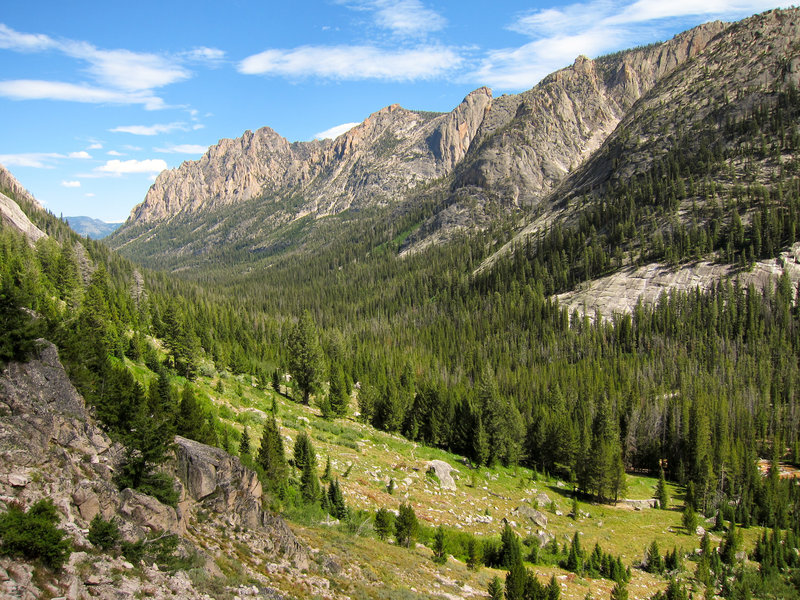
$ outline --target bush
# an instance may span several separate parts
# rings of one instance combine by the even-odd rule
[[[60,569],[69,558],[71,551],[71,545],[64,532],[56,527],[59,519],[54,503],[49,498],[40,500],[31,506],[26,513],[20,504],[11,504],[7,512],[0,516],[0,537],[2,541],[0,553],[12,556],[20,556],[28,560],[39,559],[47,566],[53,569]]]
[[[106,520],[98,513],[92,520],[89,527],[88,540],[95,546],[105,551],[113,549],[116,545],[120,538],[120,531],[115,519]]]

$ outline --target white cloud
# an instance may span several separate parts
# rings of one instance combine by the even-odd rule
[[[72,188],[77,188],[81,187],[81,185],[80,181],[74,180],[70,181],[68,180],[64,180],[60,183],[63,187]]]
[[[166,147],[154,148],[154,151],[161,153],[193,154],[203,154],[208,150],[207,146],[188,144],[180,144],[178,145],[171,145]]]
[[[165,107],[162,99],[145,92],[127,92],[96,87],[80,84],[52,81],[34,80],[9,80],[0,82],[0,95],[15,100],[58,100],[102,104],[142,104],[149,110]]]
[[[419,47],[414,49],[388,50],[372,46],[303,46],[293,49],[272,49],[249,57],[240,62],[238,69],[244,74],[276,75],[299,78],[311,76],[330,79],[349,80],[377,79],[391,81],[407,81],[437,77],[460,65],[463,59],[453,49],[439,46]]]
[[[143,136],[152,136],[164,133],[169,133],[175,131],[188,131],[189,129],[185,123],[181,122],[172,122],[174,123],[147,125],[140,125],[118,126],[108,131],[126,133]]]
[[[427,7],[419,0],[342,0],[341,3],[353,9],[372,12],[375,24],[382,28],[387,29],[400,36],[417,37],[443,29],[446,24],[446,19],[435,11]]]
[[[111,150],[107,152],[108,155],[115,156],[124,156],[126,155],[122,153],[115,150]]]
[[[86,193],[85,196],[89,198],[91,198],[95,197],[95,194],[93,193]]]
[[[166,169],[167,165],[165,161],[161,159],[130,160],[122,161],[116,159],[106,161],[106,164],[94,169],[97,173],[118,176],[123,174],[138,173],[158,173]]]
[[[519,18],[508,28],[532,39],[520,47],[491,50],[471,76],[477,81],[504,90],[517,90],[530,88],[548,74],[571,63],[579,55],[597,56],[617,49],[630,47],[666,38],[668,29],[666,19],[697,17],[732,20],[775,7],[774,0],[709,0],[703,3],[692,0],[639,0],[625,4],[604,0],[592,0],[584,3],[575,3],[531,12]]]
[[[216,48],[202,47],[198,47],[183,53],[181,56],[190,61],[201,63],[214,67],[219,66],[224,60],[226,55],[225,51]]]
[[[68,158],[77,159],[90,159],[92,158],[90,154],[88,152],[84,151],[78,151],[74,152],[70,152],[68,155]]]
[[[56,42],[46,35],[42,34],[29,34],[18,32],[10,28],[3,24],[0,24],[0,48],[14,50],[24,52],[36,52],[46,50],[57,46]]]
[[[19,154],[8,154],[0,155],[0,163],[8,167],[14,166],[17,167],[43,168],[54,168],[52,163],[66,157],[62,154],[54,153],[21,153]]]
[[[313,139],[335,139],[340,135],[348,131],[361,123],[345,123],[330,128],[324,131],[315,134]]]
[[[205,62],[220,58],[220,51],[209,48],[196,49],[182,56],[170,56],[119,49],[101,49],[87,42],[64,39],[55,40],[46,35],[18,32],[0,23],[0,48],[21,52],[38,52],[53,50],[88,64],[86,70],[96,84],[22,80],[0,82],[3,86],[0,95],[17,99],[45,99],[97,103],[142,104],[148,109],[165,108],[164,101],[153,94],[153,90],[189,78],[192,74],[180,63],[192,56],[205,57]]]
[[[103,147],[103,145],[101,143],[95,142],[96,143],[92,143],[88,148],[88,150],[93,150],[102,149]]]

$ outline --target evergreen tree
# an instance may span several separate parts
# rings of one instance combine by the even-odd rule
[[[177,418],[177,433],[184,437],[198,441],[204,442],[204,431],[205,419],[190,383],[186,383],[181,393],[181,398]]]
[[[691,535],[694,534],[697,527],[697,515],[691,506],[687,505],[683,512],[682,522],[687,534]]]
[[[546,589],[547,594],[546,596],[546,600],[560,600],[560,587],[558,583],[555,578],[555,575],[551,575],[551,578]]]
[[[390,537],[394,529],[394,515],[385,508],[381,507],[376,512],[374,522],[374,528],[378,538],[384,541]]]
[[[287,341],[288,362],[289,370],[302,395],[302,402],[308,406],[311,393],[317,389],[321,381],[324,370],[324,357],[319,342],[317,330],[310,313],[305,311],[290,334]]]
[[[522,564],[522,555],[518,536],[513,530],[507,521],[501,534],[501,550],[500,563],[503,568],[509,569],[517,563]]]
[[[316,470],[316,459],[312,452],[304,461],[301,476],[301,485],[300,489],[302,498],[306,503],[311,504],[316,503],[320,498],[320,488],[319,479]]]
[[[445,564],[447,560],[447,557],[445,549],[445,532],[443,526],[439,525],[434,533],[432,549],[433,551],[433,561],[438,564]]]
[[[282,441],[274,415],[265,425],[262,434],[261,442],[256,462],[263,471],[266,478],[266,487],[280,498],[284,497],[288,483],[289,470]]]
[[[313,462],[316,466],[316,454],[309,436],[306,431],[300,431],[296,439],[293,450],[293,459],[294,465],[301,473],[305,468],[307,462]]]
[[[324,473],[322,477],[322,481],[326,482],[330,482],[332,479],[332,468],[331,464],[330,455],[327,455]]]
[[[662,574],[664,571],[664,563],[660,554],[660,550],[656,540],[653,540],[646,553],[645,560],[645,570],[650,573],[657,574]]]
[[[510,566],[509,570],[506,576],[505,585],[505,596],[506,600],[524,600],[528,575],[526,570],[521,560]]]
[[[466,565],[469,570],[476,570],[482,565],[482,558],[480,545],[474,536],[470,536],[467,546],[467,558]]]
[[[328,399],[331,411],[336,417],[343,417],[347,414],[348,404],[348,395],[346,389],[344,376],[341,364],[337,363],[332,364],[330,371],[330,386]]]
[[[346,519],[348,515],[348,511],[341,489],[338,479],[330,482],[327,495],[328,499],[329,510],[334,517],[340,520]]]
[[[500,579],[496,575],[490,582],[488,588],[488,595],[490,600],[504,600],[504,596],[503,585]]]
[[[245,426],[242,433],[239,446],[239,454],[241,457],[250,456],[251,450],[250,438],[247,426]]]
[[[566,569],[579,574],[583,571],[583,563],[584,557],[583,552],[580,546],[580,542],[579,533],[576,531],[573,537],[566,563]]]
[[[418,523],[416,515],[411,505],[403,503],[400,506],[398,515],[395,521],[395,535],[398,545],[409,547],[416,536],[418,527]]]
[[[621,583],[616,583],[614,587],[611,592],[610,600],[628,600],[629,597],[626,583],[620,582]]]

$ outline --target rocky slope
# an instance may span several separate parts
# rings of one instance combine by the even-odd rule
[[[13,176],[4,166],[0,165],[0,221],[4,225],[21,232],[33,243],[39,239],[46,236],[28,217],[20,207],[17,201],[25,202],[36,210],[44,210],[39,203]]]
[[[215,560],[229,552],[220,531],[236,530],[235,541],[249,546],[252,559],[270,567],[253,570],[252,574],[267,597],[284,597],[267,574],[278,573],[288,582],[309,566],[309,552],[295,537],[282,520],[261,508],[262,489],[255,474],[226,452],[176,437],[175,458],[167,471],[177,476],[181,496],[176,508],[164,505],[151,497],[129,489],[119,491],[110,481],[123,451],[95,425],[81,397],[69,381],[54,346],[42,340],[38,356],[27,363],[10,363],[0,374],[0,508],[5,510],[12,501],[28,506],[44,496],[53,500],[61,517],[60,527],[68,533],[75,550],[63,570],[48,577],[35,576],[35,566],[8,558],[0,559],[0,596],[7,598],[38,598],[60,596],[72,599],[95,598],[171,597],[194,598],[207,597],[182,570],[169,575],[151,564],[133,565],[123,559],[99,553],[87,539],[89,522],[97,514],[117,520],[126,541],[175,533],[181,539],[179,551],[211,576],[222,574]]]
[[[483,205],[498,202],[506,209],[530,208],[596,150],[626,114],[630,107],[662,78],[699,53],[726,25],[718,22],[700,26],[665,43],[592,61],[580,56],[573,65],[549,76],[529,92],[494,99],[486,87],[472,92],[450,114],[440,115],[410,111],[395,104],[381,110],[335,140],[291,143],[266,127],[233,140],[222,140],[199,159],[160,174],[141,205],[137,206],[113,244],[130,243],[124,232],[138,224],[157,224],[176,216],[215,211],[259,197],[268,203],[292,197],[294,201],[283,219],[276,217],[261,225],[265,230],[309,214],[318,217],[356,208],[401,204],[420,183],[440,181],[437,192],[448,196],[444,211],[426,223],[408,245],[445,238],[456,228],[485,225],[491,210]],[[452,185],[442,178],[453,174]]]
[[[447,175],[464,156],[491,102],[491,92],[484,87],[469,94],[459,106],[449,114],[441,115],[411,111],[395,105],[384,108],[336,139],[291,143],[266,126],[254,132],[248,131],[240,138],[221,140],[198,161],[186,162],[174,170],[161,173],[149,191],[143,203],[134,209],[128,222],[157,222],[181,213],[212,209],[262,196],[268,201],[297,194],[304,197],[297,214],[313,213],[324,215],[367,204],[380,204],[397,200],[421,183]]]

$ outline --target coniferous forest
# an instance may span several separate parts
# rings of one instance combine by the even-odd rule
[[[78,237],[60,220],[19,200],[22,207],[48,237],[33,244],[7,226],[0,228],[0,363],[33,355],[39,337],[56,343],[71,378],[106,431],[125,446],[124,462],[115,474],[115,484],[152,494],[168,505],[177,503],[172,484],[157,467],[167,460],[175,433],[238,453],[257,471],[276,503],[316,506],[343,522],[349,515],[338,480],[326,472],[326,487],[317,478],[318,458],[308,438],[285,448],[273,411],[257,444],[199,402],[188,383],[204,373],[229,371],[319,410],[326,419],[354,418],[410,440],[465,456],[471,467],[523,467],[567,481],[576,501],[614,504],[626,496],[626,473],[651,474],[685,490],[684,527],[692,533],[699,518],[717,518],[723,542],[716,550],[705,537],[694,579],[725,598],[797,597],[800,586],[800,488],[796,479],[781,476],[782,466],[800,466],[800,288],[786,272],[763,289],[739,280],[758,259],[773,259],[800,239],[800,179],[797,172],[799,93],[789,86],[746,112],[712,111],[700,130],[677,131],[669,148],[639,173],[569,199],[570,216],[514,242],[518,213],[416,253],[399,254],[406,240],[447,198],[435,190],[422,191],[412,208],[345,213],[296,227],[286,246],[265,257],[243,248],[221,248],[215,259],[178,274],[156,269],[173,266],[153,259],[146,268],[96,242]],[[656,261],[673,267],[702,259],[731,266],[735,273],[705,290],[665,293],[654,304],[638,303],[630,313],[602,315],[566,310],[553,295],[610,273]],[[480,559],[465,545],[468,560],[508,570],[508,576],[489,590],[494,598],[558,598],[558,583],[543,586],[527,569],[515,534],[508,528],[497,545],[486,544]],[[541,561],[615,581],[613,598],[626,598],[629,567],[600,548],[582,550],[577,533],[568,547],[541,548]],[[417,526],[413,508],[403,503],[396,520],[379,511],[374,526],[382,540],[395,534],[397,546],[411,546]],[[642,567],[658,574],[677,569],[681,559],[674,549],[666,567],[656,544]],[[763,528],[755,548],[741,549],[736,528]],[[660,598],[686,598],[686,591],[672,581]],[[444,530],[433,535],[434,556],[444,557]],[[186,234],[191,225],[178,219],[172,226]],[[148,371],[146,386],[130,367]],[[507,242],[512,250],[486,263]]]

